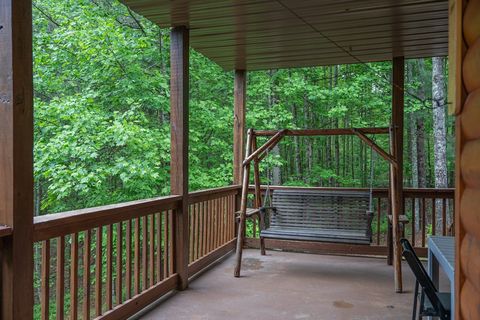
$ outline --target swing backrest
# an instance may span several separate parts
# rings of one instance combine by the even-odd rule
[[[371,226],[372,214],[369,210],[370,192],[335,190],[331,191],[296,189],[274,190],[273,195],[273,205],[276,209],[276,214],[271,215],[269,232],[279,231],[279,233],[303,235],[312,235],[313,240],[323,241],[327,238],[333,242],[370,243],[371,239]]]

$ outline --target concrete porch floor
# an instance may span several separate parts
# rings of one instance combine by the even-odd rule
[[[245,250],[241,278],[233,278],[234,255],[232,255],[192,282],[188,290],[176,294],[139,318],[144,320],[151,319],[190,319],[221,320],[228,319],[257,319],[261,320],[300,319],[407,319],[411,318],[414,278],[407,265],[403,264],[404,294],[394,294],[392,267],[386,265],[385,259],[356,257],[320,255],[267,251],[267,256],[261,256],[259,250]]]

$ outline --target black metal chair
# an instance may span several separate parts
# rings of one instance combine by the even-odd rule
[[[400,241],[404,252],[402,253],[416,278],[413,309],[412,320],[416,320],[418,293],[419,286],[421,286],[420,303],[420,309],[418,315],[418,319],[428,316],[433,317],[438,317],[443,320],[447,320],[451,319],[450,293],[443,293],[438,291],[415,252],[413,248],[407,239],[401,239]]]

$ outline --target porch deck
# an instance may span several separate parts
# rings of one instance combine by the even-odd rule
[[[155,306],[138,318],[143,320],[156,319],[210,319],[331,319],[408,319],[411,315],[412,302],[413,276],[406,264],[404,268],[404,294],[394,294],[392,266],[386,266],[385,259],[345,256],[335,256],[267,251],[267,256],[261,256],[258,250],[244,250],[242,277],[238,279],[233,277],[234,260],[232,255],[193,281],[188,290],[181,292]]]

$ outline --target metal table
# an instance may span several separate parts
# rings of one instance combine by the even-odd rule
[[[451,319],[454,319],[455,312],[454,311],[455,303],[454,305],[455,289],[455,238],[447,236],[431,236],[428,240],[428,273],[436,287],[439,288],[439,266],[443,269],[450,282],[451,294]]]

